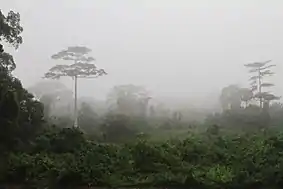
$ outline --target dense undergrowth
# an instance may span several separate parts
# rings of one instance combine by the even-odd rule
[[[140,187],[162,187],[209,188],[239,188],[278,187],[282,185],[283,179],[283,134],[277,132],[265,131],[241,135],[221,135],[206,133],[195,135],[191,134],[184,140],[176,140],[160,142],[150,142],[142,140],[126,144],[101,144],[85,140],[83,135],[76,129],[54,129],[38,137],[35,144],[26,152],[9,152],[6,156],[2,156],[1,179],[4,182],[27,184],[31,186],[42,187],[46,186],[53,187],[68,186],[72,187],[77,186]]]

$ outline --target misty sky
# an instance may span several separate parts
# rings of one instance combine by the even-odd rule
[[[103,98],[110,88],[115,85],[129,83],[146,86],[156,96],[184,97],[201,99],[219,93],[222,87],[235,83],[243,86],[247,85],[248,74],[243,64],[252,62],[272,59],[273,63],[277,64],[276,75],[272,79],[277,85],[274,89],[277,94],[283,96],[283,73],[282,69],[283,57],[283,1],[277,0],[124,0],[0,0],[2,9],[6,12],[11,9],[20,12],[24,29],[23,37],[24,42],[17,51],[8,49],[15,57],[17,65],[16,75],[22,80],[23,84],[27,87],[38,81],[49,68],[57,63],[63,63],[50,59],[51,55],[69,46],[83,45],[93,49],[92,55],[97,59],[97,66],[105,69],[110,74],[95,80],[79,80],[80,95]],[[71,79],[63,79],[65,84],[72,87]]]

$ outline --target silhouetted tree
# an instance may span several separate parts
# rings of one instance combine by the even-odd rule
[[[240,89],[237,85],[230,85],[222,89],[220,97],[220,101],[223,109],[225,110],[230,109],[240,108],[241,104],[241,100]]]
[[[11,150],[14,146],[16,137],[17,139],[17,144],[22,143],[28,144],[30,140],[34,137],[37,132],[41,127],[43,122],[43,108],[42,104],[38,101],[34,99],[33,95],[29,93],[26,89],[24,89],[19,79],[13,76],[11,72],[17,67],[14,61],[12,56],[7,53],[3,51],[3,46],[1,43],[0,58],[0,122],[1,130],[0,143],[7,149]],[[23,29],[20,25],[20,14],[10,11],[7,16],[4,16],[0,10],[0,42],[4,41],[13,45],[16,49],[22,42],[22,38],[20,35]]]
[[[112,89],[108,95],[108,104],[110,105],[110,109],[114,110],[119,113],[127,115],[133,115],[138,116],[145,117],[147,113],[148,103],[151,98],[152,97],[149,97],[148,93],[143,87],[132,85],[119,85],[121,86],[116,86]]]
[[[125,115],[117,114],[109,114],[108,116],[107,114],[101,126],[100,125],[101,132],[102,130],[104,140],[108,142],[123,142],[131,138],[135,138],[138,131],[134,129],[133,125],[131,125],[131,121],[129,117]]]
[[[250,100],[252,100],[253,96],[253,93],[251,89],[245,88],[240,88],[240,91],[239,92],[241,97],[241,101],[245,102],[245,107],[247,107]]]
[[[86,47],[76,46],[72,46],[74,47],[68,47],[68,49],[66,50],[61,51],[56,54],[52,55],[52,59],[56,59],[69,60],[74,62],[74,64],[68,65],[57,65],[53,67],[45,74],[45,78],[58,79],[61,77],[65,76],[73,78],[75,82],[75,92],[74,113],[75,118],[74,123],[74,127],[78,127],[78,122],[77,101],[77,79],[80,78],[96,78],[100,76],[104,75],[107,73],[102,69],[98,69],[95,64],[91,63],[95,61],[96,60],[92,57],[88,56],[88,54],[92,50]]]
[[[18,47],[22,42],[22,38],[20,34],[22,33],[23,29],[20,25],[20,14],[12,11],[9,12],[7,16],[3,15],[3,14],[0,9],[0,73],[3,81],[5,80],[4,78],[11,74],[11,73],[16,67],[16,65],[12,56],[13,55],[7,54],[9,53],[4,52],[4,48],[2,42],[4,41],[12,45],[17,49]]]
[[[47,81],[43,82],[39,82],[27,89],[36,96],[44,105],[44,112],[45,118],[49,118],[51,111],[54,112],[51,114],[63,115],[61,114],[71,113],[67,111],[61,112],[60,113],[59,107],[64,107],[66,111],[67,109],[68,110],[67,106],[73,101],[73,95],[71,90],[69,89],[63,84],[58,81]]]
[[[8,53],[4,52],[1,53],[0,51],[0,60],[1,70],[7,70],[8,72],[12,72],[16,67],[16,65],[14,61],[13,56]]]
[[[263,62],[258,62],[247,64],[245,64],[245,67],[249,68],[249,72],[253,74],[255,74],[251,77],[250,78],[251,84],[251,88],[254,93],[254,98],[259,99],[261,109],[263,106],[263,102],[266,101],[268,102],[272,100],[276,100],[280,98],[268,92],[264,92],[262,91],[263,87],[271,87],[275,85],[271,83],[267,83],[263,82],[263,78],[266,76],[270,76],[274,75],[274,72],[273,72],[269,69],[277,65],[267,65],[272,61],[270,60]]]
[[[22,33],[23,29],[20,24],[20,14],[12,11],[9,11],[7,16],[4,15],[0,8],[0,42],[4,41],[8,43],[13,45],[16,49],[21,44],[23,40],[20,34]],[[4,52],[3,45],[4,44],[0,44],[0,53],[3,52]]]

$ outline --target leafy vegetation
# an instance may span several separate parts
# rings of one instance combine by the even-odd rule
[[[187,139],[162,142],[148,142],[142,139],[132,143],[122,144],[118,145],[114,144],[101,144],[88,141],[84,138],[82,133],[75,129],[58,129],[54,128],[54,130],[44,131],[44,134],[36,138],[36,144],[29,153],[25,152],[10,152],[7,158],[7,165],[3,171],[2,177],[5,181],[26,183],[41,186],[48,185],[79,186],[83,185],[120,187],[125,186],[139,187],[168,186],[195,188],[247,188],[259,186],[279,187],[282,183],[282,169],[283,157],[281,152],[283,141],[282,134],[265,132],[259,132],[255,134],[229,135],[225,135],[221,136],[212,131],[205,134],[188,134]]]
[[[66,97],[70,92],[60,85],[54,88],[61,89],[49,94],[39,89],[41,84],[30,89],[38,96],[39,101],[23,87],[19,79],[13,76],[12,72],[16,67],[13,57],[3,50],[0,54],[0,124],[1,128],[0,137],[0,182],[16,184],[37,188],[71,188],[83,186],[128,187],[160,187],[216,189],[225,188],[280,188],[283,183],[283,145],[282,120],[283,106],[279,103],[269,105],[270,98],[261,98],[260,104],[249,102],[258,96],[251,90],[233,85],[223,88],[220,100],[223,106],[223,112],[207,116],[204,122],[189,121],[185,119],[184,112],[178,111],[171,112],[159,105],[149,105],[150,97],[144,88],[132,85],[125,85],[114,87],[109,96],[110,109],[103,113],[98,113],[86,102],[81,104],[78,114],[78,124],[81,128],[73,128],[71,115],[59,116],[55,120],[50,118],[58,97]],[[20,33],[22,29],[19,24],[20,18],[18,13],[10,12],[6,18],[0,11],[0,39],[12,44],[16,47],[21,43]],[[71,71],[65,66],[56,66],[50,71],[60,68],[61,73],[56,76],[50,73],[46,75],[52,77],[67,76],[74,77],[82,74],[81,72]],[[74,47],[57,54],[52,58],[72,59]],[[261,71],[272,66],[263,67],[266,63],[249,65],[260,71],[259,78],[269,70]],[[75,57],[81,58],[90,50],[85,49],[84,53]],[[269,104],[267,106],[260,107],[263,100]],[[262,88],[272,84],[261,83]]]

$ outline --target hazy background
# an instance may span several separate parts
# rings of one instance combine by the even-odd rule
[[[79,96],[92,96],[99,99],[103,99],[111,87],[115,85],[132,83],[133,84],[146,86],[152,93],[153,97],[176,98],[201,106],[217,99],[222,87],[231,84],[247,85],[248,74],[243,64],[258,61],[264,61],[270,59],[277,65],[276,71],[277,75],[271,78],[276,84],[283,79],[282,63],[283,59],[283,1],[275,0],[146,0],[0,0],[1,6],[5,13],[10,9],[20,12],[24,29],[23,35],[24,41],[18,51],[10,50],[16,59],[17,67],[15,73],[27,88],[37,82],[50,67],[61,62],[50,59],[51,55],[69,46],[80,45],[85,45],[93,50],[92,54],[97,60],[97,65],[106,70],[109,74],[98,79],[84,80],[79,80]],[[274,89],[276,95],[283,95],[283,86],[277,85]],[[67,86],[72,87],[72,80],[67,78],[62,80]]]

